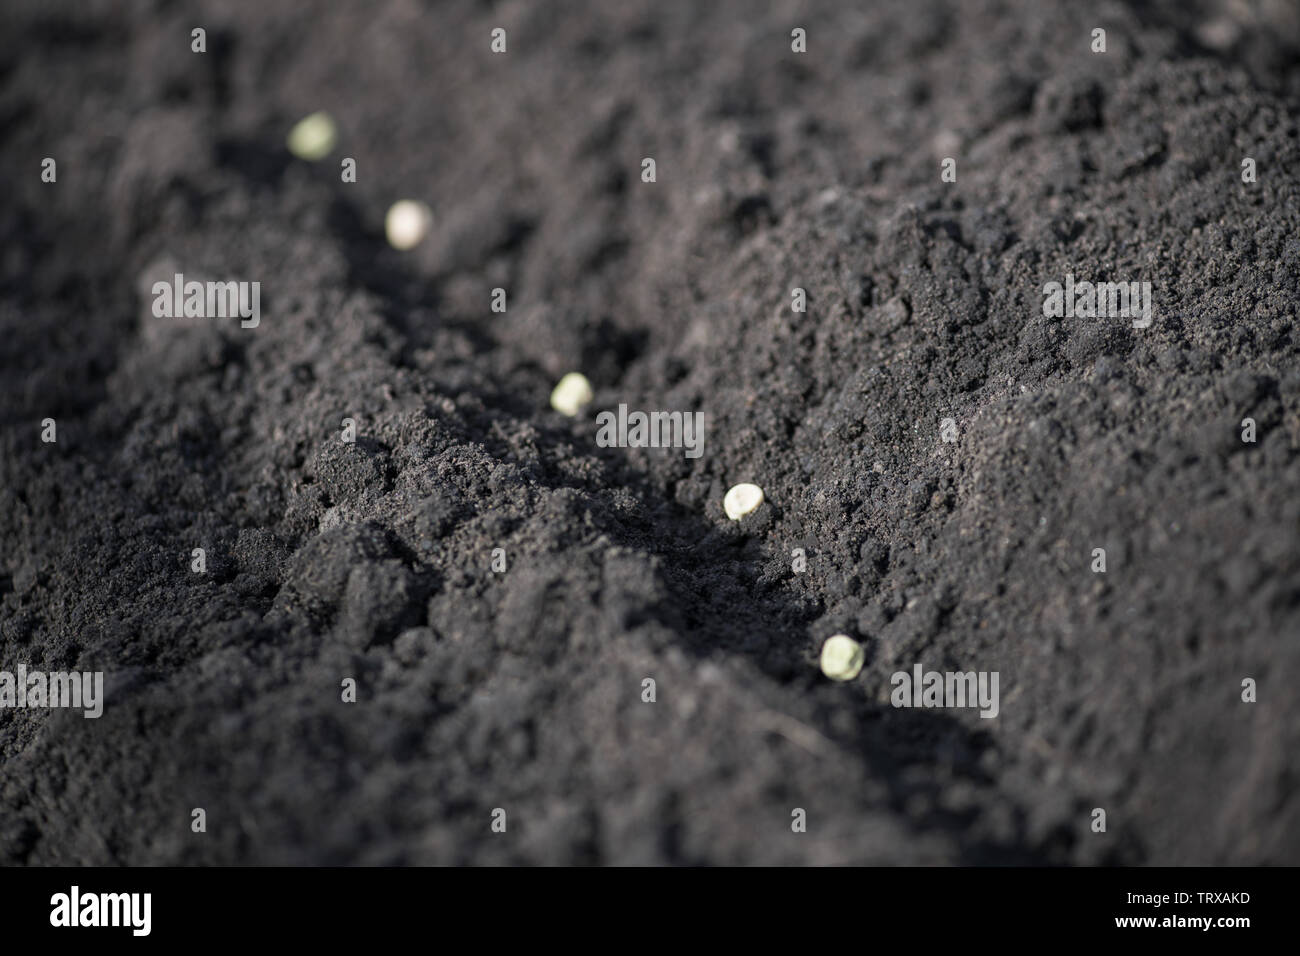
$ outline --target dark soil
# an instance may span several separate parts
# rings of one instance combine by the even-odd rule
[[[64,711],[0,710],[0,864],[327,863],[1300,863],[1300,341],[1300,157],[1294,4],[1163,3],[938,2],[826,3],[108,3],[8,0],[0,40],[0,238],[0,668],[105,670],[109,700],[99,721]],[[262,324],[154,318],[150,285],[174,274],[262,282]],[[596,447],[593,412],[618,405],[705,412],[705,454]],[[915,665],[1001,673],[1001,713],[892,708],[888,678]],[[1066,275],[1153,283],[1155,323],[1043,317],[1041,287]],[[291,158],[283,138],[297,118],[323,108],[339,120],[340,146],[319,165]],[[437,219],[429,239],[405,255],[384,242],[384,211],[405,196],[428,201]],[[854,683],[832,684],[817,668],[821,641],[842,630],[867,643],[867,667]],[[597,402],[576,421],[549,409],[550,387],[573,368],[593,380]],[[722,514],[723,493],[740,480],[761,484],[768,503],[738,524]],[[340,157],[357,158],[358,182],[340,182]],[[488,51],[495,26],[509,31],[506,55]],[[192,27],[207,28],[208,52],[190,52]],[[942,157],[957,158],[958,182],[940,182]],[[488,310],[495,286],[509,290],[505,315]],[[39,180],[44,156],[58,160],[57,184]],[[808,53],[791,53],[792,28],[807,29]],[[808,313],[791,312],[794,286],[808,290]],[[342,418],[359,423],[355,446],[340,441]],[[58,443],[40,442],[45,417],[57,419]],[[1242,158],[1257,160],[1258,182],[1242,183]],[[1258,442],[1242,443],[1242,418],[1257,420]]]

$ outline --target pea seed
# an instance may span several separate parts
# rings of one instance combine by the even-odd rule
[[[595,398],[592,386],[586,377],[580,373],[570,372],[563,376],[552,392],[550,400],[552,408],[568,417],[574,417]]]
[[[410,200],[402,200],[393,204],[388,211],[385,222],[385,229],[389,243],[395,248],[403,251],[408,250],[419,244],[426,236],[432,224],[433,216],[428,206],[421,202]]]
[[[759,507],[764,501],[764,493],[759,486],[749,483],[741,483],[731,488],[724,497],[724,509],[728,517],[733,520],[739,520]]]
[[[287,137],[287,147],[293,155],[308,161],[320,161],[334,149],[337,137],[336,125],[328,112],[318,111],[304,118],[294,125]]]
[[[849,681],[858,676],[864,664],[865,654],[862,645],[847,635],[838,634],[827,639],[822,648],[820,659],[821,670],[829,678],[840,681]]]

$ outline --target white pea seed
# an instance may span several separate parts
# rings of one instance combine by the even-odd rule
[[[757,509],[764,501],[764,493],[759,486],[749,483],[741,483],[731,488],[725,495],[723,504],[725,512],[730,519],[737,521]]]
[[[556,411],[573,418],[588,404],[594,399],[594,392],[588,379],[580,373],[570,372],[563,376],[553,390],[550,399],[551,405]]]
[[[862,645],[847,635],[838,634],[827,639],[822,648],[820,659],[821,670],[829,678],[840,681],[851,681],[861,672],[865,658],[865,654]]]
[[[421,202],[410,200],[402,200],[393,204],[386,215],[385,226],[388,241],[395,248],[403,251],[411,249],[424,239],[432,225],[433,215],[428,206]]]
[[[287,137],[287,146],[292,154],[302,159],[315,162],[322,159],[332,151],[336,143],[337,133],[335,122],[328,112],[318,111],[304,118],[294,125]]]

